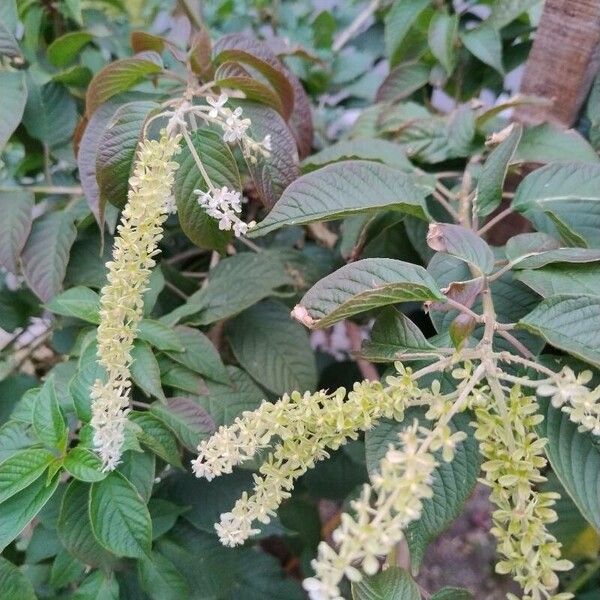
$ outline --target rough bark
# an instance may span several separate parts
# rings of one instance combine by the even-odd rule
[[[569,126],[573,124],[584,101],[600,65],[600,0],[546,0],[541,20],[536,35],[532,50],[526,64],[521,90],[523,94],[540,96],[552,102],[547,106],[523,106],[516,111],[515,118],[527,124],[536,124],[547,121]]]

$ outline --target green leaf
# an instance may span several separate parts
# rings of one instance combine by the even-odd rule
[[[79,481],[72,480],[67,487],[62,500],[57,526],[58,535],[65,548],[76,558],[86,564],[93,566],[109,566],[113,560],[111,556],[97,541],[92,531],[88,510],[90,486]]]
[[[81,481],[90,483],[102,480],[106,477],[107,473],[102,471],[102,462],[97,454],[88,449],[79,446],[70,450],[65,458],[63,465],[66,470],[75,478]]]
[[[23,124],[30,136],[41,141],[51,147],[55,147],[68,140],[73,134],[78,119],[76,103],[65,86],[52,81],[42,86],[39,85],[29,76],[27,80],[28,95],[23,117]]]
[[[458,28],[458,15],[449,15],[444,12],[436,12],[433,17],[430,23],[428,35],[429,46],[433,54],[444,68],[448,75],[452,74],[456,60],[456,47]]]
[[[369,576],[358,582],[352,584],[352,596],[353,600],[420,600],[421,596],[419,589],[416,583],[406,571],[398,567],[390,567],[385,570],[373,576]]]
[[[40,477],[30,485],[13,496],[2,504],[2,518],[0,521],[0,552],[4,550],[9,543],[13,541],[38,513],[54,493],[58,485],[58,480],[57,476],[49,485],[46,485],[46,478]]]
[[[571,265],[563,264],[553,264],[533,270],[526,269],[515,272],[515,278],[522,282],[544,298],[552,296],[572,294],[575,289],[580,294],[600,296],[600,264],[596,263]]]
[[[588,296],[576,296],[562,295],[548,298],[539,304],[536,308],[517,323],[517,327],[531,332],[539,336],[548,343],[600,368],[600,351],[597,341],[597,333],[600,329],[600,297]]]
[[[157,349],[165,351],[184,352],[184,347],[173,330],[159,321],[148,319],[143,319],[139,324],[137,334],[138,338],[148,343]]]
[[[522,132],[522,127],[515,123],[507,136],[490,154],[487,158],[484,164],[478,179],[477,187],[476,206],[478,214],[483,217],[488,215],[496,209],[500,204],[502,200],[502,194],[504,183],[509,165],[521,138]]]
[[[537,228],[552,234],[556,231],[555,226],[545,215],[553,215],[567,227],[580,236],[592,247],[600,247],[600,165],[577,163],[558,163],[548,165],[532,172],[518,185],[512,205],[514,209],[522,213],[535,223]]]
[[[475,28],[461,33],[460,38],[464,46],[479,60],[495,69],[500,75],[504,75],[504,69],[502,59],[502,42],[500,34],[495,29],[484,23]]]
[[[408,173],[414,171],[414,167],[407,157],[404,149],[398,144],[388,140],[373,138],[362,138],[358,140],[342,140],[306,158],[301,164],[303,172],[309,172],[332,163],[355,159],[376,161]]]
[[[448,587],[444,587],[433,595],[430,600],[473,600],[472,594],[467,590],[462,588]]]
[[[5,557],[0,557],[0,589],[4,597],[11,600],[37,600],[32,584],[29,580],[18,567],[10,562]]]
[[[437,349],[428,341],[416,325],[406,316],[395,308],[385,308],[378,317],[373,326],[370,340],[363,345],[361,355],[367,360],[374,362],[389,362],[402,359],[404,354],[415,353],[435,353]]]
[[[0,192],[0,213],[2,217],[0,224],[0,265],[12,273],[18,273],[18,260],[31,230],[32,222],[32,212],[34,205],[34,195],[24,189],[10,192]],[[2,76],[0,72],[0,82]]]
[[[210,340],[199,330],[183,326],[179,326],[174,329],[177,336],[178,341],[186,349],[182,352],[177,352],[167,351],[166,354],[173,360],[179,363],[193,371],[213,380],[225,383],[229,380],[226,368],[222,362],[218,352]]]
[[[538,269],[553,264],[577,264],[594,263],[600,261],[600,250],[596,249],[578,248],[559,248],[555,247],[547,250],[536,251],[518,247],[513,243],[514,237],[507,243],[506,250],[507,257],[514,264],[513,269]],[[539,235],[537,234],[520,234],[523,235]],[[556,240],[552,241],[556,244]]]
[[[385,165],[369,161],[352,160],[333,164],[302,176],[288,187],[266,218],[251,232],[250,237],[263,235],[286,225],[297,225],[342,218],[350,215],[386,209],[394,209],[425,219],[426,211],[424,203],[426,191],[415,184],[410,176]]]
[[[203,392],[206,388],[203,378],[191,370],[174,362],[166,356],[159,356],[158,358],[161,371],[161,381],[164,386],[173,388],[177,390],[181,390],[196,395]]]
[[[73,215],[66,211],[47,213],[35,220],[32,227],[31,233],[25,245],[22,255],[23,273],[31,290],[44,302],[48,302],[61,290],[69,258],[70,251],[77,234],[73,221]]]
[[[246,310],[229,323],[227,329],[227,338],[237,360],[244,369],[260,384],[280,396],[290,390],[313,390],[317,384],[317,373],[314,355],[310,345],[309,337],[305,329],[299,324],[291,319],[288,308],[279,302],[265,301]]]
[[[495,29],[499,30],[513,21],[523,13],[540,3],[540,0],[504,0],[500,2],[492,4],[492,11],[486,22]]]
[[[170,430],[156,417],[148,412],[142,412],[132,411],[129,416],[130,420],[142,429],[137,435],[139,441],[157,455],[165,461],[176,467],[182,468],[180,454],[174,437]]]
[[[109,202],[122,209],[127,201],[128,183],[135,154],[144,124],[150,112],[158,106],[154,102],[146,101],[139,101],[125,104],[119,107],[104,131],[98,143],[96,159],[96,177],[99,188],[99,203],[100,215],[104,214],[105,203]]]
[[[175,524],[179,516],[188,511],[187,507],[181,507],[169,501],[159,498],[151,498],[149,502],[149,510],[152,518],[153,528],[153,541],[167,533]]]
[[[152,404],[150,411],[172,431],[183,445],[191,451],[195,451],[200,441],[210,436],[215,431],[215,425],[213,419],[199,403],[191,398],[180,397],[167,399],[166,404]]]
[[[0,464],[0,504],[28,486],[41,476],[42,474],[54,460],[53,454],[47,450],[43,449],[30,448],[15,453]]]
[[[246,372],[236,367],[228,367],[231,380],[230,384],[224,384],[209,382],[207,384],[208,389],[206,393],[199,396],[197,400],[211,416],[216,426],[229,425],[245,410],[254,410],[260,405],[264,397],[264,393]]]
[[[449,463],[441,461],[434,471],[432,486],[433,497],[424,501],[421,519],[410,524],[406,532],[406,539],[411,553],[411,563],[414,569],[418,569],[430,542],[440,535],[459,514],[465,502],[470,495],[476,483],[479,472],[481,459],[479,454],[477,442],[469,425],[470,419],[469,415],[463,413],[455,416],[451,422],[452,431],[460,430],[467,433],[468,438],[457,447],[455,458]],[[424,417],[425,411],[420,408],[412,408],[406,411],[404,422],[400,423],[390,420],[384,420],[372,430],[365,434],[365,446],[367,467],[371,476],[377,469],[390,444],[398,444],[398,433],[412,424],[416,417],[422,424],[426,422]]]
[[[97,108],[111,98],[120,93],[130,89],[142,81],[150,75],[155,75],[162,71],[162,62],[160,57],[157,53],[151,51],[140,53],[135,57],[116,60],[106,66],[97,73],[87,89],[86,96],[86,115],[91,116]]]
[[[99,295],[94,291],[86,287],[80,286],[76,286],[54,297],[46,306],[47,309],[56,314],[65,316],[78,318],[87,322],[97,324],[100,322],[99,311]]]
[[[143,391],[146,396],[152,396],[162,401],[166,400],[161,386],[159,365],[150,346],[145,342],[139,339],[134,341],[133,347],[131,351],[132,363],[130,369],[133,382]]]
[[[260,254],[249,252],[239,253],[220,262],[209,274],[207,286],[192,295],[186,303],[160,320],[169,325],[175,324],[184,317],[199,314],[193,321],[199,325],[206,325],[232,316],[272,294],[276,290],[284,286],[291,286],[295,283],[291,273],[292,266],[288,260],[289,255],[277,250],[264,250]]]
[[[61,550],[57,555],[52,565],[50,577],[50,584],[53,588],[57,589],[65,587],[72,583],[78,582],[83,577],[85,569],[85,565],[73,557],[65,550]]]
[[[406,36],[419,16],[430,4],[430,0],[396,0],[386,16],[385,25],[385,40],[386,52],[392,66],[397,65],[397,53]]]
[[[547,123],[536,126],[525,128],[519,145],[512,160],[515,163],[529,162],[540,163],[548,163],[553,161],[564,162],[568,156],[568,161],[575,161],[587,163],[596,163],[600,160],[594,149],[580,133],[572,129],[566,130],[561,126],[554,124]]]
[[[208,215],[198,202],[198,195],[193,192],[197,189],[208,191],[208,186],[199,172],[194,157],[185,143],[181,152],[175,159],[180,166],[176,173],[173,193],[176,200],[179,220],[183,231],[198,247],[213,249],[224,252],[226,246],[232,239],[231,231],[221,231],[216,220]],[[221,134],[208,128],[203,128],[193,132],[190,137],[212,183],[217,187],[226,186],[234,190],[241,189],[240,175],[236,161],[229,147],[223,140]]]
[[[89,513],[93,533],[102,546],[118,556],[124,556],[134,558],[143,558],[150,550],[152,531],[151,519],[146,504],[134,486],[119,472],[113,471],[104,480],[92,484],[90,492],[89,507]]]
[[[51,449],[63,452],[66,448],[68,440],[68,428],[59,406],[58,399],[55,388],[54,377],[50,376],[41,389],[39,394],[36,399],[33,411],[33,427],[37,437],[41,443]]]
[[[548,399],[540,399],[540,413],[546,418],[538,427],[540,435],[548,439],[545,451],[554,471],[582,514],[596,530],[600,532],[600,503],[598,499],[598,489],[600,485],[600,449],[591,433],[578,431],[577,424],[571,422],[569,416],[558,409],[554,408]]]
[[[371,258],[348,264],[322,279],[307,292],[294,310],[294,316],[310,328],[322,328],[353,315],[382,306],[410,301],[443,300],[444,298],[431,277],[422,267],[402,261],[384,258]]]
[[[295,138],[287,123],[279,113],[269,107],[245,101],[237,101],[238,106],[242,107],[244,116],[252,121],[247,133],[255,140],[263,140],[266,135],[270,135],[272,148],[268,157],[256,156],[256,163],[246,160],[248,170],[256,187],[256,191],[264,204],[269,208],[278,200],[283,192],[299,175],[299,162],[298,151]]]
[[[94,571],[88,575],[72,596],[72,600],[119,600],[119,585],[117,579],[113,574],[107,575],[100,571]]]
[[[472,230],[459,225],[444,223],[435,223],[430,225],[427,240],[429,247],[436,251],[445,253],[464,261],[482,274],[490,274],[494,268],[494,255],[488,244]]]
[[[0,112],[0,151],[3,150],[9,139],[20,123],[22,118],[27,98],[27,89],[24,72],[20,71],[13,72],[4,70],[0,72],[0,88],[3,92],[2,109]]]
[[[91,34],[85,31],[74,31],[65,34],[53,40],[47,49],[47,56],[49,61],[56,67],[64,67],[75,60],[81,51],[93,38]]]
[[[29,436],[22,423],[10,420],[0,427],[0,461],[4,461],[12,456],[20,450],[27,448],[34,444],[34,440]]]
[[[399,64],[390,72],[382,83],[377,92],[376,97],[376,102],[394,102],[406,98],[425,85],[429,82],[430,68],[424,64],[416,62],[408,62]]]
[[[19,57],[22,61],[22,53],[18,42],[13,34],[6,25],[6,24],[0,21],[0,56],[6,56],[12,58]]]
[[[124,476],[135,488],[145,503],[147,504],[151,497],[156,475],[156,460],[154,454],[133,450],[123,453],[123,459],[117,468],[117,472]]]
[[[169,559],[157,552],[152,552],[138,562],[138,574],[142,589],[154,600],[179,600],[189,596],[189,590],[187,582],[174,565]]]

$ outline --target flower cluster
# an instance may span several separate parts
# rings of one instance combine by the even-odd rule
[[[397,543],[403,539],[403,532],[408,524],[420,517],[424,500],[432,496],[432,483],[434,470],[438,464],[432,452],[443,447],[442,460],[449,461],[453,459],[455,447],[467,437],[464,432],[452,433],[447,423],[440,422],[431,429],[421,427],[417,421],[399,433],[399,448],[390,447],[380,464],[379,472],[372,478],[372,486],[365,485],[359,498],[351,503],[353,516],[346,513],[341,516],[341,525],[332,533],[337,550],[322,541],[319,545],[317,559],[312,562],[316,575],[304,581],[304,586],[312,600],[343,600],[338,586],[344,576],[354,582],[363,578],[357,566],[370,575],[376,573],[380,566],[379,558],[389,553]]]
[[[498,541],[498,550],[505,558],[497,564],[496,571],[503,574],[511,573],[526,593],[523,600],[567,600],[573,596],[568,593],[551,594],[559,582],[556,572],[570,569],[573,564],[560,558],[561,544],[548,532],[547,525],[557,519],[555,511],[551,508],[559,497],[555,492],[538,492],[536,485],[546,480],[540,473],[547,463],[542,454],[547,440],[538,438],[534,428],[543,418],[538,412],[538,407],[534,397],[524,396],[519,386],[511,388],[509,398],[495,398],[491,406],[476,408],[476,437],[480,443],[480,450],[486,461],[482,466],[485,476],[483,482],[491,488],[491,499],[497,507],[493,515],[494,526],[491,531]],[[511,595],[512,600],[518,600]]]
[[[328,457],[328,449],[336,450],[349,439],[356,439],[359,431],[370,429],[382,416],[401,420],[405,406],[419,401],[420,391],[410,377],[410,372],[404,372],[401,376],[388,378],[388,387],[384,388],[379,382],[364,382],[355,384],[354,389],[348,393],[342,388],[331,394],[323,392],[285,395],[276,403],[263,402],[257,410],[244,412],[230,427],[222,426],[213,437],[200,443],[198,449],[199,455],[192,465],[197,476],[210,479],[223,473],[230,473],[235,466],[251,458],[261,449],[275,445],[256,475],[253,495],[244,494],[236,503],[231,512],[221,515],[221,521],[216,527],[222,543],[232,546],[240,544],[256,531],[252,527],[254,520],[267,524],[283,500],[289,496],[295,481],[318,461]]]
[[[591,390],[588,386],[592,378],[592,372],[587,370],[576,375],[571,368],[565,367],[551,380],[537,387],[537,393],[541,396],[550,396],[553,407],[558,408],[569,415],[571,421],[578,424],[580,431],[588,431],[600,437],[600,385]]]
[[[219,188],[215,188],[207,192],[199,189],[193,191],[198,196],[198,202],[206,211],[208,215],[218,220],[220,230],[233,230],[237,237],[245,235],[249,229],[255,225],[254,221],[247,223],[241,220],[239,215],[242,209],[242,198],[240,192],[234,191],[225,186]]]
[[[119,464],[129,403],[131,351],[143,308],[143,295],[158,252],[157,246],[162,236],[162,226],[174,203],[171,192],[178,164],[171,159],[179,150],[179,136],[171,137],[163,130],[160,140],[144,140],[139,147],[133,173],[129,181],[128,201],[123,211],[114,244],[112,260],[107,263],[107,283],[101,291],[100,308],[100,323],[97,334],[98,359],[107,374],[103,380],[96,380],[91,390],[92,406],[92,425],[94,429],[94,444],[102,459],[105,470],[112,470]]]
[[[206,101],[211,107],[208,113],[208,117],[223,128],[223,140],[228,143],[240,143],[244,155],[251,163],[257,163],[257,156],[261,155],[265,157],[269,156],[271,149],[271,139],[270,135],[266,135],[260,143],[256,141],[246,133],[251,125],[251,120],[247,118],[242,118],[243,110],[239,105],[233,110],[226,106],[229,99],[226,93],[222,93],[217,97],[207,96]]]

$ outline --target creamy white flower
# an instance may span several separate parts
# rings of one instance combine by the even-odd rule
[[[235,235],[238,237],[245,234],[250,227],[254,226],[255,222],[246,223],[240,219],[239,215],[242,210],[242,204],[243,200],[240,192],[234,190],[230,190],[226,185],[208,192],[198,189],[193,191],[198,197],[198,203],[205,209],[207,214],[218,221],[220,230],[233,230]]]
[[[216,119],[227,102],[228,98],[227,94],[221,93],[218,98],[208,96],[205,101],[212,107],[208,114],[210,118]]]

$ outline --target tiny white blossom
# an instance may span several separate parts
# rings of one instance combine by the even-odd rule
[[[208,96],[205,101],[212,107],[208,114],[209,117],[215,119],[218,117],[221,110],[224,106],[228,100],[228,96],[222,92],[218,98]]]
[[[233,230],[237,237],[245,235],[250,227],[254,225],[254,222],[249,224],[242,221],[238,215],[241,213],[243,200],[240,192],[234,190],[230,190],[226,185],[208,192],[199,189],[193,190],[198,197],[198,202],[205,210],[208,215],[217,220],[220,230]]]
[[[230,143],[243,140],[247,130],[250,127],[251,123],[250,119],[245,118],[241,118],[242,114],[242,107],[237,107],[234,111],[230,112],[222,126],[224,131],[223,140],[226,142]]]

